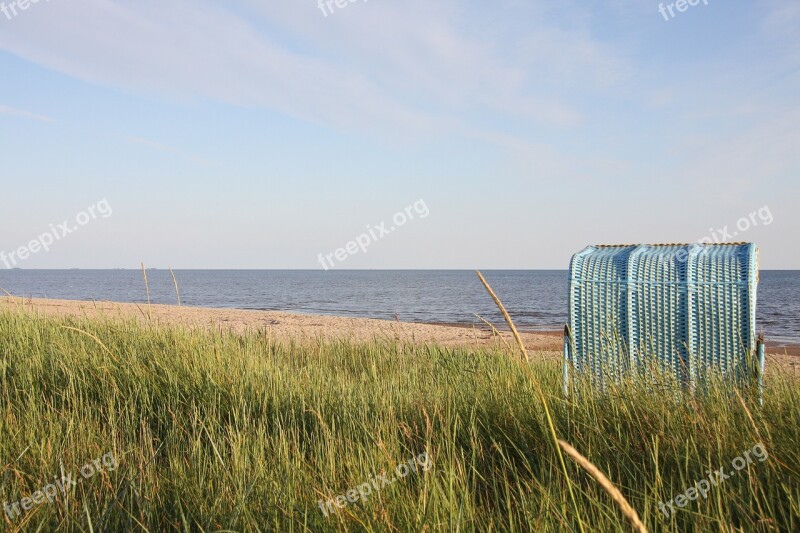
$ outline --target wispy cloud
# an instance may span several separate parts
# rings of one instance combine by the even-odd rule
[[[52,122],[53,119],[47,116],[41,115],[11,107],[0,104],[0,114],[23,118],[33,120],[44,122]]]
[[[174,147],[143,138],[132,136],[125,136],[125,140],[131,143],[144,146],[159,151],[177,155],[187,160],[207,166],[212,166],[215,164],[213,161],[186,153]]]
[[[216,100],[235,105],[270,109],[335,129],[372,134],[376,132],[432,135],[459,134],[447,127],[457,119],[496,132],[499,120],[522,122],[533,127],[567,128],[583,122],[582,114],[553,88],[565,79],[587,89],[611,84],[628,75],[624,58],[613,49],[594,39],[589,32],[558,29],[539,16],[514,32],[479,29],[459,15],[462,7],[451,1],[432,3],[420,0],[363,4],[335,18],[321,16],[316,3],[269,3],[238,0],[229,10],[211,2],[178,0],[168,3],[144,0],[134,3],[93,0],[76,4],[53,4],[26,17],[0,35],[0,47],[21,57],[82,80],[131,91]],[[94,21],[89,31],[74,31],[86,19]],[[497,46],[498,37],[511,46]]]
[[[796,2],[792,2],[786,3],[773,1],[769,3],[771,8],[763,20],[761,26],[762,30],[768,38],[772,39],[784,46],[786,55],[793,62],[795,67],[800,66],[800,3]]]

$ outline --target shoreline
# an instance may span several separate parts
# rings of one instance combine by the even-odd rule
[[[391,339],[418,344],[434,343],[449,347],[472,347],[503,346],[503,340],[513,347],[514,340],[505,323],[495,325],[502,337],[498,338],[485,324],[404,322],[394,320],[231,308],[216,308],[154,304],[149,306],[153,321],[160,324],[179,325],[209,329],[226,329],[236,332],[266,328],[279,340],[345,339],[365,341],[377,338]],[[148,304],[101,301],[70,300],[1,296],[0,310],[14,310],[20,307],[50,316],[75,316],[91,318],[134,318],[144,323],[148,322],[147,316]],[[520,329],[520,334],[528,350],[532,352],[561,352],[563,347],[563,330],[538,330]],[[800,358],[800,345],[768,342],[767,353],[778,358]]]

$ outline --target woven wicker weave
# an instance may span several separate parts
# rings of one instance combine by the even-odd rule
[[[759,349],[755,321],[758,274],[758,250],[756,245],[747,243],[697,244],[589,246],[572,258],[569,275],[569,323],[565,337],[564,382],[567,391],[570,368],[579,373],[589,373],[600,383],[630,375],[640,376],[656,370],[673,376],[683,385],[692,387],[711,370],[724,376],[745,377],[757,371],[759,378],[763,370],[763,356],[757,364],[753,363]]]

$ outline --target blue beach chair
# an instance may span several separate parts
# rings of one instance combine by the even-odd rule
[[[569,272],[569,322],[565,330],[564,353],[564,390],[568,394],[571,374],[587,374],[599,386],[628,377],[657,379],[656,373],[673,377],[683,387],[693,390],[711,372],[728,378],[745,379],[755,377],[761,391],[764,366],[764,337],[756,337],[756,302],[758,278],[758,247],[749,243],[724,244],[590,246],[573,256]]]

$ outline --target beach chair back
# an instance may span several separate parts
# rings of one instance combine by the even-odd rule
[[[564,388],[568,394],[570,375],[590,374],[592,381],[601,385],[627,377],[651,379],[653,383],[665,375],[673,377],[682,387],[694,388],[711,372],[725,377],[748,378],[756,374],[759,381],[763,372],[763,343],[756,338],[756,302],[758,278],[758,247],[750,243],[723,244],[590,246],[573,256],[569,272],[569,321],[565,331],[564,354]]]

